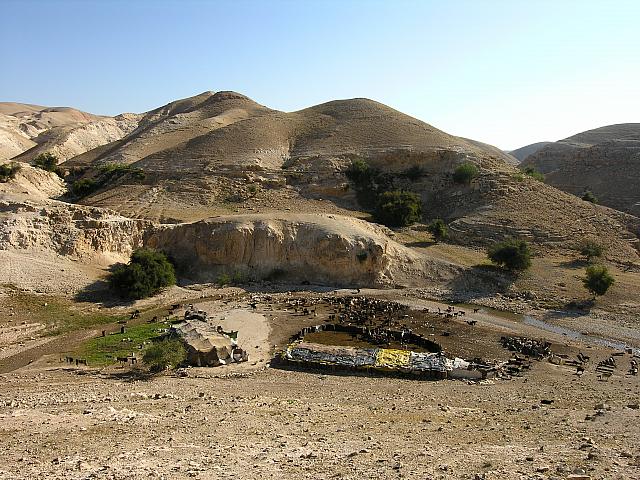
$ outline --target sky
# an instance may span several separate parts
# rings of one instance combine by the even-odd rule
[[[640,122],[640,0],[451,0],[431,1],[285,0],[177,1],[155,0],[70,1],[0,0],[0,100],[55,106],[72,106],[91,113],[113,115],[124,112],[144,112],[174,100],[207,91],[231,90],[240,92],[271,108],[292,111],[335,99],[365,97],[377,100],[447,132],[510,149],[545,140],[557,140],[585,130],[615,123]]]

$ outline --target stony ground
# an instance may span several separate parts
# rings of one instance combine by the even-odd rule
[[[606,381],[598,379],[594,366],[612,350],[565,341],[548,333],[556,346],[572,356],[582,349],[592,357],[586,373],[578,378],[573,368],[538,361],[524,377],[476,382],[450,380],[433,382],[266,369],[263,362],[250,362],[239,368],[187,369],[184,377],[172,374],[150,377],[122,367],[95,368],[69,367],[52,354],[0,377],[0,440],[4,453],[0,458],[0,479],[51,478],[69,479],[223,478],[428,478],[491,479],[640,478],[640,378],[627,375],[631,355],[620,356],[615,374]],[[477,336],[478,350],[486,357],[506,354],[496,342],[502,332],[537,333],[530,327],[481,311],[475,328],[460,320],[458,327],[450,324],[447,350],[454,350],[458,342],[468,350]],[[261,305],[254,316],[269,319],[269,345],[282,344],[292,331],[321,319],[283,313],[276,294],[269,305]],[[202,301],[211,311],[232,319],[226,311],[235,307],[240,314],[250,295],[237,292],[231,297]]]
[[[597,381],[592,373],[580,378],[564,367],[539,362],[527,377],[473,384],[461,381],[424,382],[398,379],[336,376],[269,369],[249,375],[226,378],[213,378],[202,369],[192,370],[187,378],[164,376],[144,381],[123,375],[62,369],[18,373],[2,376],[3,388],[0,398],[0,438],[4,452],[0,462],[0,478],[320,478],[567,478],[569,474],[583,472],[593,478],[640,479],[640,386],[637,378],[615,375],[608,382]],[[541,400],[554,400],[549,406]]]

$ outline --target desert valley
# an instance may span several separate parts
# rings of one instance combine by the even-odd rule
[[[640,478],[640,387],[637,364],[640,353],[640,123],[605,126],[555,142],[541,142],[510,153],[475,140],[455,136],[370,99],[334,100],[293,112],[277,111],[236,92],[219,90],[177,100],[145,113],[99,116],[74,109],[0,102],[0,379],[1,478],[515,478]],[[125,269],[158,253],[171,271],[168,281],[138,295],[146,279]],[[588,270],[601,268],[612,281],[603,288],[584,286]],[[525,254],[520,265],[499,254],[515,247]]]

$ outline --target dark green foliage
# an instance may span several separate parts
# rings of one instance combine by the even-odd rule
[[[598,243],[593,240],[586,240],[580,245],[579,249],[580,253],[585,256],[587,261],[591,262],[594,258],[598,258],[602,256],[605,250],[604,246]]]
[[[148,249],[142,248],[133,252],[129,264],[116,266],[111,274],[109,281],[112,288],[123,297],[133,299],[145,298],[156,293],[162,288],[175,284],[176,280],[174,267],[163,253]]]
[[[610,274],[605,266],[599,265],[591,265],[586,270],[586,278],[583,279],[583,284],[594,296],[599,295],[604,295],[615,281],[614,277]]]
[[[133,178],[139,180],[143,180],[145,177],[144,171],[140,168],[134,167],[132,165],[120,163],[110,163],[100,167],[100,172],[108,178],[118,177],[122,176],[126,174],[130,174]]]
[[[148,365],[151,371],[155,372],[159,372],[164,370],[171,366],[175,368],[185,361],[187,357],[187,352],[182,342],[177,339],[165,339],[155,343],[147,348],[142,359],[144,363]]]
[[[377,222],[392,227],[401,227],[409,225],[420,220],[422,212],[420,199],[416,194],[405,191],[390,191],[380,194],[378,200],[374,213],[374,217]]]
[[[510,271],[523,271],[529,268],[531,264],[531,251],[529,246],[526,241],[510,239],[493,245],[488,251],[488,256],[491,261]]]
[[[535,179],[536,180],[543,182],[545,178],[543,174],[535,170],[536,169],[532,166],[528,166],[524,169],[524,173],[528,176]]]
[[[79,197],[83,197],[89,194],[98,189],[98,184],[92,179],[82,179],[73,182],[72,187],[72,194]]]
[[[13,179],[18,171],[19,171],[21,167],[20,163],[13,162],[9,163],[0,165],[0,182],[5,183],[11,179]]]
[[[469,185],[473,179],[477,176],[479,172],[477,167],[474,163],[466,162],[456,168],[453,174],[453,179],[456,183]]]
[[[594,204],[598,204],[598,200],[596,196],[590,191],[586,191],[583,195],[582,198],[583,200]]]
[[[391,189],[393,182],[393,177],[374,167],[370,167],[366,162],[360,159],[355,159],[345,173],[346,176],[354,185],[358,201],[364,208],[374,208],[378,202],[378,197],[381,193]]]
[[[62,177],[63,176],[62,171],[58,166],[58,160],[56,156],[48,152],[46,152],[39,155],[34,158],[34,165],[39,168],[51,172],[53,172]]]
[[[420,166],[416,165],[409,168],[402,173],[403,176],[412,181],[416,181],[425,175],[424,171]]]
[[[436,241],[440,241],[448,237],[448,228],[445,222],[441,219],[434,219],[428,226],[428,230],[433,236]]]

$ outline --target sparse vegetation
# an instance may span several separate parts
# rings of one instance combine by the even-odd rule
[[[187,356],[186,350],[182,342],[177,339],[164,339],[155,343],[146,349],[143,358],[143,362],[149,367],[152,372],[159,372],[171,367],[175,368],[185,361]]]
[[[581,255],[585,256],[587,261],[590,262],[594,259],[601,257],[604,253],[605,247],[599,243],[593,240],[586,240],[579,246],[579,251]]]
[[[71,193],[76,197],[80,198],[88,195],[98,190],[108,184],[126,175],[130,175],[133,180],[138,181],[144,180],[145,174],[142,169],[127,164],[119,163],[110,163],[100,167],[99,171],[99,175],[93,178],[85,178],[74,181],[71,185]]]
[[[58,165],[58,158],[54,154],[47,152],[40,154],[34,158],[34,165],[38,168],[51,172],[55,173],[62,178],[63,174]]]
[[[0,165],[0,182],[5,183],[14,178],[18,171],[20,170],[21,166],[18,162],[12,162]]]
[[[583,280],[584,286],[592,293],[594,297],[604,295],[615,282],[614,277],[610,274],[605,266],[601,265],[593,265],[586,268],[586,276]]]
[[[419,165],[415,165],[411,167],[410,167],[400,174],[411,181],[416,181],[420,179],[421,177],[425,175],[425,173],[423,169]]]
[[[543,174],[539,172],[532,166],[528,166],[524,169],[524,173],[528,176],[536,180],[543,182],[545,178]]]
[[[375,208],[378,203],[378,198],[382,193],[391,189],[393,184],[393,180],[391,176],[374,167],[370,167],[363,159],[355,159],[345,173],[346,177],[353,183],[358,201],[364,208]]]
[[[356,259],[357,257],[358,261],[362,263],[366,261],[368,257],[368,253],[365,251],[363,251],[356,254]]]
[[[469,162],[465,162],[458,166],[455,170],[453,174],[453,179],[455,183],[469,185],[471,182],[479,173],[477,166],[474,164]]]
[[[378,203],[375,209],[374,216],[376,221],[390,227],[401,227],[410,225],[420,220],[422,213],[421,202],[419,196],[413,193],[405,191],[389,191],[381,194],[378,199]]]
[[[111,287],[122,297],[132,299],[140,299],[153,295],[163,288],[175,284],[176,280],[174,267],[163,253],[148,249],[142,248],[133,252],[130,261],[127,265],[119,265],[115,267],[109,279]]]
[[[433,236],[436,241],[440,241],[445,239],[448,235],[448,228],[446,224],[443,220],[438,218],[433,220],[428,226],[428,230]]]
[[[598,204],[598,200],[596,196],[590,191],[587,190],[583,195],[581,198],[582,198],[582,200],[595,204]]]
[[[531,251],[527,241],[511,239],[493,245],[488,251],[488,258],[494,263],[512,272],[519,272],[528,269],[531,265]]]
[[[74,196],[83,197],[88,195],[94,191],[97,190],[98,186],[96,182],[92,179],[82,179],[73,182],[71,190]]]

